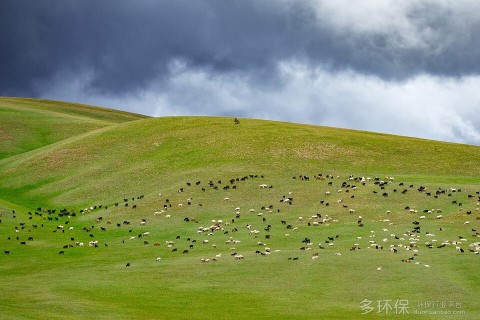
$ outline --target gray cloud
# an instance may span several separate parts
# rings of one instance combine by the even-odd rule
[[[387,79],[404,79],[422,73],[450,76],[476,75],[480,70],[478,62],[480,44],[478,39],[479,15],[471,11],[478,8],[475,2],[406,2],[400,5],[390,1],[383,5],[364,5],[368,10],[364,10],[344,1],[235,1],[198,0],[194,1],[67,1],[4,1],[0,6],[1,23],[0,88],[2,94],[39,94],[35,83],[47,81],[62,72],[76,73],[86,70],[92,70],[90,90],[115,94],[135,91],[142,88],[154,78],[169,76],[167,68],[172,59],[183,59],[192,68],[200,68],[218,73],[241,72],[261,81],[274,78],[277,61],[296,59],[312,65],[338,70],[349,69]]]
[[[170,77],[168,82],[163,80],[153,81],[141,92],[124,97],[110,97],[98,94],[85,94],[85,87],[89,82],[88,74],[75,83],[58,79],[58,83],[42,88],[46,96],[55,96],[62,100],[81,101],[92,104],[121,107],[125,109],[140,112],[146,105],[153,116],[188,115],[210,115],[235,116],[267,119],[350,128],[480,145],[480,97],[477,92],[480,82],[480,76],[448,79],[428,75],[420,76],[401,82],[385,82],[377,77],[360,75],[351,71],[335,72],[323,68],[311,69],[309,65],[293,62],[285,62],[278,66],[278,77],[283,84],[281,90],[275,87],[266,88],[252,83],[247,75],[214,75],[201,70],[192,70],[180,61],[174,63],[169,67]]]
[[[480,4],[473,0],[443,1],[384,0],[359,3],[347,0],[325,1],[321,0],[237,1],[210,0],[140,1],[113,0],[91,1],[28,1],[0,1],[0,95],[43,97],[88,103],[126,109],[147,114],[189,114],[238,115],[334,125],[479,144],[480,122],[475,91],[471,89],[471,83],[478,83],[480,48]],[[388,124],[393,116],[398,126]],[[428,128],[421,128],[421,122],[429,124]],[[430,104],[426,108],[420,101]]]

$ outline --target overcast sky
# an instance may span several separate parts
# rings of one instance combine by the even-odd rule
[[[177,0],[165,1],[143,0],[61,0],[0,0],[0,95],[36,97],[100,105],[154,116],[177,115],[219,115],[271,119],[358,129],[480,145],[480,0],[443,0],[419,1],[401,0],[336,1],[308,0]]]

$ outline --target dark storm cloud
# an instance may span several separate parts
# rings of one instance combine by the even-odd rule
[[[261,73],[268,70],[284,49],[277,45],[282,42],[276,32],[282,30],[282,16],[276,16],[274,11],[267,12],[265,8],[253,9],[257,6],[244,1],[231,2],[213,1],[177,1],[143,1],[36,1],[32,2],[20,1],[3,2],[0,8],[2,25],[0,36],[2,47],[0,61],[0,87],[3,92],[36,94],[36,83],[49,80],[59,73],[75,73],[84,71],[93,72],[91,87],[97,90],[116,93],[141,88],[153,78],[168,76],[168,64],[174,59],[183,59],[192,67],[211,69],[216,72],[227,72],[241,70],[257,70]]]
[[[87,72],[90,76],[87,89],[97,93],[118,95],[141,90],[152,81],[169,80],[171,61],[182,60],[191,69],[201,69],[213,74],[241,73],[249,76],[252,82],[267,84],[276,83],[278,61],[294,60],[333,71],[349,70],[390,80],[403,79],[423,73],[454,77],[476,74],[480,71],[480,43],[476,32],[479,28],[479,20],[474,16],[466,20],[470,25],[466,28],[457,22],[461,15],[432,2],[411,5],[403,12],[410,27],[406,29],[398,28],[394,24],[385,30],[381,28],[356,31],[355,25],[346,28],[335,21],[336,17],[324,12],[320,1],[224,1],[206,0],[184,1],[124,1],[114,0],[92,1],[1,1],[0,6],[0,95],[39,95],[42,88],[56,77],[70,77]],[[437,35],[450,35],[447,42],[439,39]]]
[[[480,145],[480,124],[478,88],[480,84],[480,2],[473,0],[440,1],[434,0],[372,0],[361,2],[350,0],[229,0],[175,0],[167,1],[139,0],[62,0],[0,1],[0,95],[38,97],[99,105],[157,116],[170,115],[222,115],[272,119],[344,127]]]

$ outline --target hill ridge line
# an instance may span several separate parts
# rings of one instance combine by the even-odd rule
[[[65,106],[70,108],[79,107],[90,110],[95,110],[105,112],[113,112],[125,115],[135,116],[139,118],[154,118],[154,117],[142,114],[132,112],[118,109],[101,106],[98,106],[80,103],[64,101],[63,100],[41,99],[34,98],[16,97],[0,96],[0,101],[4,100],[12,103],[24,102],[26,101],[31,102],[35,102],[39,104],[38,107],[44,107],[47,105],[52,105],[53,107],[55,103],[65,104]],[[34,108],[31,109],[35,110]]]
[[[15,106],[1,105],[0,103],[0,108],[6,108],[16,110],[14,109],[19,109],[25,111],[41,114],[49,115],[57,117],[65,118],[70,119],[87,120],[91,122],[108,125],[116,124],[117,123],[109,121],[98,119],[91,117],[78,115],[49,110],[42,109],[38,109],[25,106],[21,106],[17,105]]]
[[[94,134],[100,133],[114,128],[124,123],[120,123],[118,124],[114,124],[97,129],[96,129],[58,141],[48,145],[43,146],[39,148],[22,153],[14,155],[5,159],[0,160],[0,168],[1,166],[3,171],[11,165],[19,164],[32,159],[38,156],[45,154],[50,151],[54,150],[58,147],[63,146]]]

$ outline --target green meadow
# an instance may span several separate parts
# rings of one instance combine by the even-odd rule
[[[229,117],[148,117],[110,109],[54,101],[0,97],[0,319],[369,319],[384,318],[413,319],[480,319],[480,147],[345,129],[243,118],[238,125]]]

